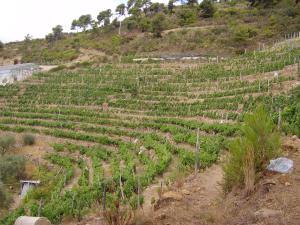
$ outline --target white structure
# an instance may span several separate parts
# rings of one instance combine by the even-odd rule
[[[40,69],[38,67],[37,65],[28,63],[29,64],[22,64],[6,66],[0,66],[0,86],[6,86],[7,84],[11,84],[18,81],[21,81],[27,78],[32,75],[32,73]]]
[[[14,225],[51,225],[50,221],[46,218],[42,217],[34,217],[23,216],[19,217],[15,222]]]
[[[23,199],[27,193],[30,189],[34,188],[40,184],[40,181],[34,181],[26,180],[22,180],[20,181],[21,185],[20,197]]]

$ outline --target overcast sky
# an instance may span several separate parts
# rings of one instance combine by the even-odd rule
[[[43,38],[46,34],[51,32],[51,28],[59,24],[62,25],[65,31],[69,31],[72,20],[84,14],[91,14],[94,18],[98,15],[99,11],[110,8],[114,11],[115,7],[119,4],[128,1],[120,0],[1,0],[0,13],[0,40],[3,42],[7,42],[19,40],[23,40],[26,35],[29,34],[35,38]],[[153,2],[168,2],[168,0],[153,0]]]

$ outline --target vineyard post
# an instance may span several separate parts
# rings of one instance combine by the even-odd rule
[[[297,68],[299,69],[297,69],[298,79],[300,76],[300,55],[298,58],[298,64]]]
[[[71,206],[72,210],[72,214],[73,214],[74,208],[75,194],[75,191],[73,194],[72,201],[72,208]]]
[[[281,108],[279,108],[278,117],[278,130],[281,130],[282,119],[282,115]]]
[[[39,202],[38,215],[39,218],[41,216],[41,212],[43,201],[42,197]]]
[[[138,183],[138,197],[137,201],[138,209],[140,208],[140,178],[138,175],[137,179]]]
[[[123,189],[122,178],[121,171],[120,173],[119,179],[120,185],[121,194],[123,201],[125,198]]]
[[[267,84],[268,82],[268,95],[270,92],[270,83],[269,78]]]
[[[102,204],[103,210],[106,210],[106,187],[104,182],[103,184],[103,189],[102,200]]]
[[[197,128],[197,139],[196,143],[195,156],[195,173],[197,173],[199,169],[200,164],[199,161],[200,148],[199,137],[199,128]]]

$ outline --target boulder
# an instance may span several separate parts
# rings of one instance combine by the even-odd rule
[[[22,216],[20,217],[15,221],[14,225],[51,225],[50,221],[46,218],[42,217],[32,217],[26,216]]]

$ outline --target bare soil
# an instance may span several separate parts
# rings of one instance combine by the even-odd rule
[[[206,225],[210,224],[219,225],[237,224],[242,225],[254,224],[263,225],[283,225],[287,224],[298,225],[300,220],[300,140],[295,137],[288,137],[283,139],[283,155],[294,161],[294,171],[290,174],[282,174],[266,172],[262,173],[262,179],[257,183],[255,191],[251,196],[245,197],[243,190],[234,190],[231,194],[224,196],[221,191],[222,173],[222,169],[220,165],[215,165],[204,172],[194,176],[190,176],[180,188],[173,188],[171,198],[169,193],[154,205],[154,209],[150,215],[146,215],[140,222],[142,224],[151,224],[197,225]]]

